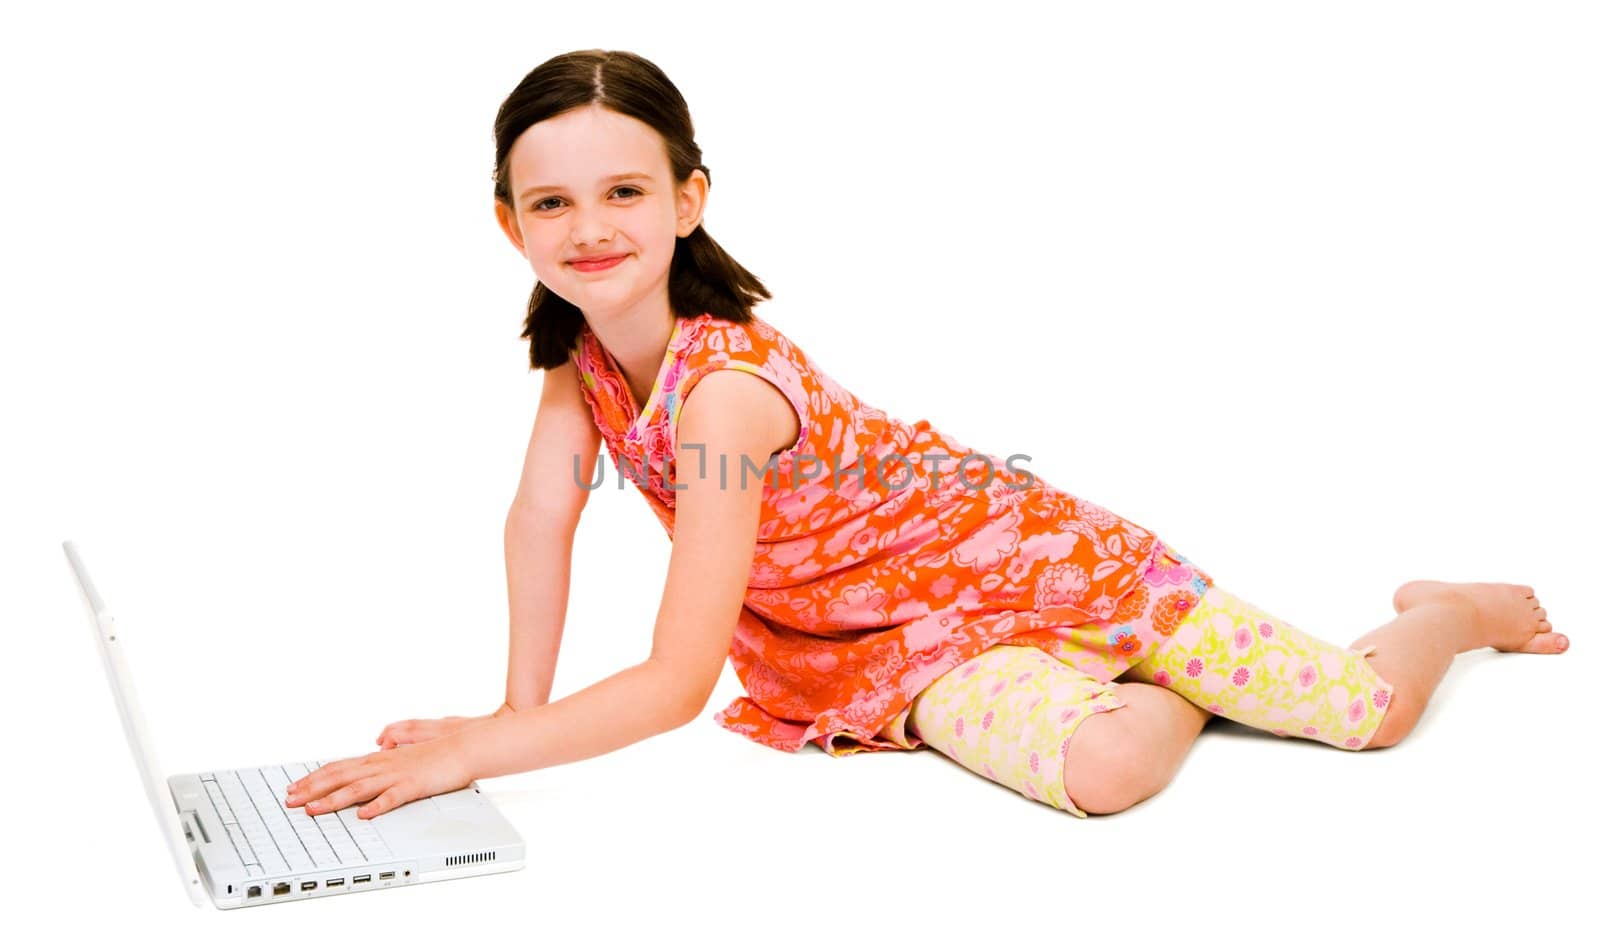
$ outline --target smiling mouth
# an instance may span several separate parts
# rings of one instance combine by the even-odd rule
[[[607,259],[599,260],[586,260],[570,261],[569,265],[580,271],[589,272],[600,271],[612,268],[628,257],[624,254]]]

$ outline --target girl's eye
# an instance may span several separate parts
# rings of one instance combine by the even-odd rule
[[[537,202],[531,205],[531,209],[535,211],[542,211],[546,205],[553,201],[560,201],[560,198],[553,196]],[[624,192],[631,192],[635,195],[642,194],[642,191],[632,186],[620,186],[612,191],[615,193]]]

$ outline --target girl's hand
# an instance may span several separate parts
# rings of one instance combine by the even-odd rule
[[[515,712],[509,704],[504,704],[493,714],[476,717],[463,717],[457,716],[434,719],[415,719],[391,723],[384,728],[376,742],[381,749],[389,749],[402,744],[412,744],[425,742],[457,732],[463,728],[501,716]]]
[[[285,806],[293,807],[303,804],[308,815],[334,812],[358,802],[368,803],[356,812],[358,818],[370,819],[414,800],[467,787],[473,779],[467,772],[459,736],[448,736],[443,738],[329,763],[288,786]]]

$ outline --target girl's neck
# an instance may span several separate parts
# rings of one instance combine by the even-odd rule
[[[670,308],[663,303],[660,307],[643,306],[639,309],[608,316],[584,316],[589,326],[607,352],[618,365],[638,407],[644,406],[661,366],[676,322]]]

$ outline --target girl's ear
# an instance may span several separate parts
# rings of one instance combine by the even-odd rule
[[[494,201],[494,208],[497,221],[499,225],[519,254],[526,254],[521,230],[510,208],[497,197]]]
[[[708,178],[699,168],[692,171],[679,190],[677,197],[677,227],[676,236],[685,237],[693,233],[702,218],[708,193]]]

